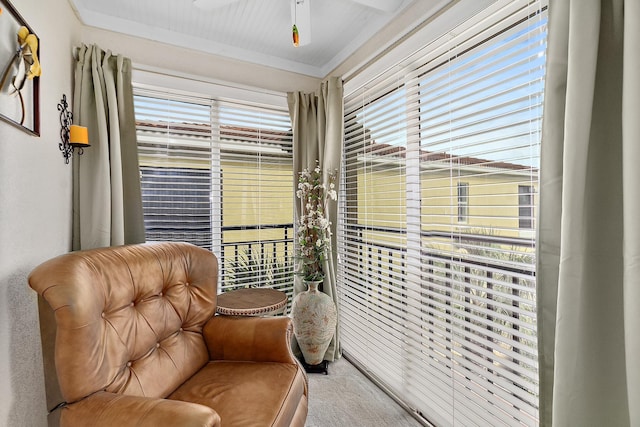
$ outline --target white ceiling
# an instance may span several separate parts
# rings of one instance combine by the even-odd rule
[[[224,6],[206,10],[195,6],[193,0],[69,0],[82,22],[86,25],[158,41],[222,56],[316,77],[324,77],[353,53],[380,30],[401,14],[405,9],[418,2],[431,4],[434,9],[441,0],[309,0],[311,11],[311,43],[305,46],[294,47],[291,40],[291,0],[236,0]]]

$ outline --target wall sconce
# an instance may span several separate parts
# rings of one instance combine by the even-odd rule
[[[90,146],[88,139],[88,129],[85,127],[72,124],[73,113],[68,110],[68,104],[66,99],[66,95],[63,94],[62,98],[57,107],[60,114],[60,123],[61,127],[60,134],[61,141],[59,144],[59,148],[62,152],[66,164],[68,164],[75,148],[78,148],[78,155],[83,155],[83,149]]]

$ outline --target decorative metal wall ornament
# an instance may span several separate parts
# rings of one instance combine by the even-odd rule
[[[65,95],[63,94],[61,101],[57,106],[57,108],[60,113],[60,123],[61,127],[60,132],[60,139],[59,148],[62,152],[66,164],[68,164],[70,159],[72,156],[75,148],[78,148],[77,154],[82,155],[84,151],[83,148],[90,146],[88,143],[88,135],[87,128],[79,126],[72,125],[73,119],[73,113],[68,108],[68,103]]]
[[[65,163],[68,164],[69,160],[72,155],[74,148],[70,145],[69,140],[69,128],[72,122],[72,112],[68,110],[68,104],[66,99],[66,95],[63,94],[62,98],[60,102],[57,106],[57,108],[60,113],[60,126],[61,124],[60,135],[61,141],[59,144],[59,148],[62,152],[65,159]]]

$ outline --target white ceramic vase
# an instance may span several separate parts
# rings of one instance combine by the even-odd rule
[[[337,320],[337,312],[335,304],[329,296],[318,290],[318,285],[323,281],[304,281],[308,287],[307,291],[299,293],[293,300],[291,310],[295,336],[306,363],[310,365],[317,365],[323,361],[324,355],[335,332]]]

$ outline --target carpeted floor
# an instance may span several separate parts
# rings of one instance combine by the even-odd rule
[[[309,374],[309,409],[306,427],[384,427],[388,426],[399,427],[421,427],[421,424],[345,359],[341,358],[337,361],[329,364],[329,375],[319,374]]]

